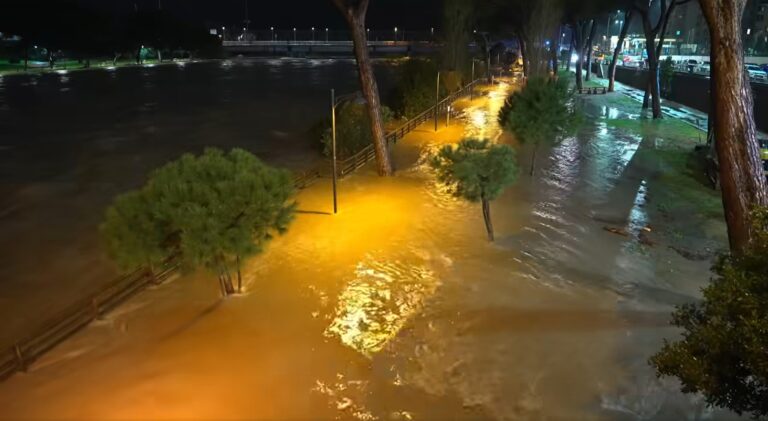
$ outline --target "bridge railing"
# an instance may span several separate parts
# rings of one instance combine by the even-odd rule
[[[314,41],[294,40],[278,40],[274,41],[264,40],[252,40],[250,41],[223,41],[222,45],[225,47],[275,47],[294,46],[298,47],[303,46],[326,46],[349,47],[353,47],[353,41],[326,41],[320,40]],[[375,41],[369,40],[367,44],[372,47],[390,47],[414,45],[439,45],[438,43],[427,41]]]

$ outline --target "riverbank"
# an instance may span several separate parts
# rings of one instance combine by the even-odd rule
[[[86,65],[86,63],[81,61],[71,60],[56,62],[52,68],[47,62],[29,62],[26,71],[24,68],[24,63],[11,63],[7,61],[0,61],[0,76],[27,75],[37,75],[51,73],[60,73],[94,70],[114,70],[120,68],[149,67],[171,65],[183,66],[190,63],[197,63],[211,60],[201,59],[176,59],[160,61],[156,59],[145,59],[140,63],[136,63],[135,60],[119,60],[115,62],[110,60],[104,61],[94,61]]]
[[[10,418],[168,419],[193,418],[213,419],[296,418],[363,420],[382,419],[682,419],[705,416],[732,420],[732,414],[708,410],[698,398],[682,395],[676,382],[655,377],[646,360],[674,330],[667,326],[672,305],[696,299],[708,275],[708,262],[687,259],[668,247],[641,243],[639,230],[663,231],[659,213],[650,206],[667,182],[653,182],[643,151],[657,144],[657,136],[643,136],[617,123],[624,116],[612,104],[586,103],[590,121],[577,135],[542,153],[536,178],[521,172],[520,180],[491,205],[498,241],[486,242],[480,206],[455,199],[441,188],[425,161],[440,147],[470,136],[520,146],[496,124],[498,112],[511,86],[504,83],[484,90],[475,100],[456,104],[461,116],[448,128],[442,121],[437,133],[429,122],[404,138],[392,152],[398,174],[393,178],[379,178],[372,164],[339,184],[339,215],[331,215],[330,180],[323,180],[298,194],[300,212],[291,228],[244,268],[246,294],[220,301],[213,276],[206,273],[189,274],[147,291],[62,344],[23,373],[0,385],[0,406]],[[526,146],[519,147],[519,162],[529,162]],[[631,232],[627,236],[605,231],[606,225]]]

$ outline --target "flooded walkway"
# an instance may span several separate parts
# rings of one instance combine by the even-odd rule
[[[693,299],[708,276],[708,261],[691,262],[668,250],[642,248],[635,239],[605,232],[603,220],[622,221],[630,231],[655,222],[644,206],[645,182],[634,171],[633,158],[642,141],[597,121],[541,158],[538,175],[527,177],[527,148],[520,149],[521,180],[491,205],[498,241],[486,242],[480,206],[454,199],[438,184],[424,162],[438,148],[470,135],[515,144],[497,125],[497,113],[512,86],[504,83],[488,88],[477,100],[460,103],[461,119],[435,133],[429,123],[409,135],[393,150],[398,176],[386,180],[368,168],[340,183],[339,215],[331,215],[331,188],[327,180],[299,193],[300,213],[287,234],[274,240],[264,254],[250,261],[246,271],[247,294],[220,301],[213,276],[203,273],[187,275],[143,293],[52,351],[27,372],[0,384],[0,414],[3,418],[176,419],[508,420],[639,419],[728,419],[730,415],[705,409],[702,401],[679,393],[675,381],[656,379],[646,362],[664,338],[676,334],[666,326],[672,305]]]

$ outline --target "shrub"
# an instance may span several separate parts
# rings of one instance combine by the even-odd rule
[[[454,196],[473,202],[481,202],[485,224],[489,240],[493,241],[494,235],[490,212],[490,201],[495,199],[510,185],[516,180],[517,172],[517,166],[514,149],[506,145],[491,144],[488,140],[465,139],[455,147],[448,145],[444,147],[432,158],[430,165],[436,172],[439,181],[447,185]]]
[[[364,102],[356,101],[350,101],[343,103],[337,107],[336,112],[337,157],[341,158],[345,158],[355,154],[367,146],[373,143],[370,120],[367,107]],[[326,126],[321,137],[321,142],[323,146],[323,153],[327,156],[331,156],[332,152],[332,130],[329,122]],[[381,110],[383,123],[386,124],[392,120],[392,111],[388,108],[382,105]]]
[[[531,165],[531,175],[535,168],[536,152],[540,143],[559,141],[562,137],[574,133],[582,118],[576,107],[573,95],[569,90],[567,79],[561,78],[556,81],[544,78],[531,78],[524,88],[511,94],[500,111],[499,118],[500,124],[513,133],[522,143],[531,143],[535,145]]]
[[[748,251],[738,256],[733,255],[721,257],[713,269],[715,276],[707,287],[703,289],[704,301],[678,307],[673,316],[673,324],[683,329],[682,339],[674,342],[665,341],[662,350],[652,357],[650,362],[656,369],[659,376],[675,376],[681,381],[683,393],[701,393],[710,405],[728,408],[740,414],[749,413],[756,418],[768,416],[768,322],[768,210],[756,211],[757,238]]]
[[[435,104],[436,94],[436,80],[438,69],[436,65],[431,60],[415,59],[409,59],[401,66],[399,78],[396,86],[394,89],[391,100],[395,113],[399,116],[410,118],[414,117]],[[441,84],[441,96],[445,95],[447,91],[444,87],[445,79],[444,77]]]

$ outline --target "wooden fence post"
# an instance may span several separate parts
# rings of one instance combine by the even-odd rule
[[[18,369],[24,372],[26,372],[28,368],[26,363],[23,357],[20,346],[17,342],[14,346],[14,350],[17,361],[17,365]]]

